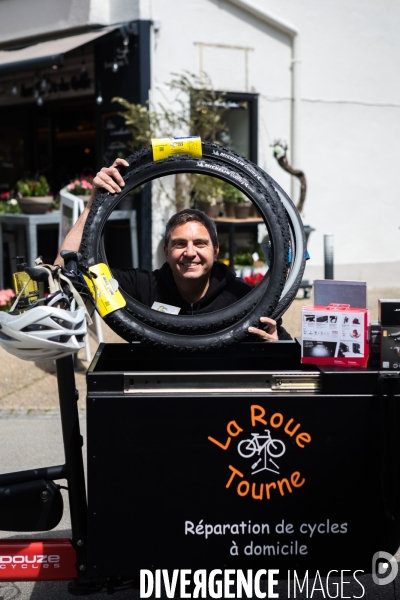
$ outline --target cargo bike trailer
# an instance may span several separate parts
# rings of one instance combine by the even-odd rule
[[[69,580],[69,592],[79,595],[94,593],[105,587],[110,592],[130,586],[138,587],[139,569],[280,568],[280,573],[290,571],[346,569],[370,571],[372,555],[381,550],[394,554],[400,544],[398,489],[399,476],[398,443],[400,386],[398,373],[361,369],[346,371],[334,368],[299,369],[299,345],[296,341],[273,344],[245,343],[195,357],[172,352],[156,353],[141,344],[101,344],[87,373],[87,498],[72,357],[57,360],[57,370],[65,464],[0,475],[0,528],[12,532],[50,531],[59,523],[64,509],[58,480],[67,479],[71,521],[71,538],[0,540],[0,581]]]
[[[265,314],[277,319],[291,303],[301,283],[306,257],[304,229],[295,207],[277,183],[255,165],[230,150],[202,142],[200,157],[173,156],[155,163],[148,148],[128,158],[130,166],[124,178],[127,184],[121,194],[98,193],[86,223],[81,248],[83,257],[71,256],[67,270],[74,276],[80,259],[85,271],[99,264],[107,264],[101,235],[108,217],[121,199],[134,188],[163,175],[190,172],[216,176],[243,191],[261,211],[271,238],[270,272],[253,292],[227,310],[197,319],[158,313],[126,297],[126,307],[102,316],[109,325],[130,343],[100,345],[87,373],[87,489],[85,478],[73,361],[71,355],[56,360],[60,408],[65,464],[0,475],[0,529],[15,532],[45,532],[57,527],[64,510],[59,480],[67,479],[71,521],[71,539],[4,539],[0,541],[0,581],[69,581],[68,590],[76,596],[137,586],[140,569],[279,569],[281,573],[292,571],[345,569],[371,571],[371,559],[376,552],[395,553],[400,544],[399,480],[400,373],[368,368],[344,368],[301,365],[298,341],[269,343],[251,342],[246,329]]]

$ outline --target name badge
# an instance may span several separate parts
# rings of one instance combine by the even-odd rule
[[[167,304],[158,302],[154,302],[152,306],[151,307],[152,309],[160,312],[164,312],[172,314],[179,314],[181,308]]]

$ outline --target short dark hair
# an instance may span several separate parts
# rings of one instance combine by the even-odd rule
[[[169,242],[172,231],[177,227],[188,222],[196,221],[202,224],[207,230],[210,236],[214,248],[218,246],[217,228],[213,220],[208,217],[205,213],[199,210],[187,208],[181,211],[172,216],[167,223],[164,236],[164,245],[167,246]]]

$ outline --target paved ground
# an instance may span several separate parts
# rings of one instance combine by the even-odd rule
[[[31,413],[22,415],[15,412],[7,417],[0,418],[0,472],[5,472],[64,463],[60,417],[54,412]],[[67,592],[67,582],[44,582],[0,583],[0,600],[66,600],[73,597]],[[57,528],[49,533],[15,534],[8,532],[0,532],[0,538],[25,538],[56,537],[68,538],[71,536],[68,497],[66,492],[62,491],[65,506],[63,518]],[[137,598],[138,594],[130,590],[118,594],[117,598],[124,600],[128,598]],[[82,416],[80,429],[86,445],[86,419]],[[95,600],[104,599],[105,593],[85,596]],[[60,481],[60,485],[66,485],[66,481]]]
[[[57,382],[55,374],[55,366],[50,360],[40,364],[21,360],[0,348],[0,417],[3,413],[6,417],[10,412],[16,411],[20,413],[33,412],[47,412],[58,408],[58,399]],[[85,406],[86,388],[85,373],[89,363],[85,359],[85,351],[81,350],[78,356],[78,365],[80,370],[75,373],[76,384],[80,395],[79,406],[82,410]],[[105,342],[125,342],[112,331],[103,323],[103,333]],[[95,337],[90,334],[90,342],[92,357],[98,345]]]

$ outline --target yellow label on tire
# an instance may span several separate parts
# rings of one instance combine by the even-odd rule
[[[185,154],[196,157],[202,157],[202,153],[201,138],[197,136],[190,136],[188,137],[164,138],[155,138],[151,140],[153,153],[153,160],[155,161],[160,160],[172,155]]]
[[[101,317],[103,317],[125,306],[126,302],[118,288],[118,282],[113,278],[108,266],[102,262],[88,269],[92,276],[91,277],[84,275],[84,278],[95,301],[96,307]]]

